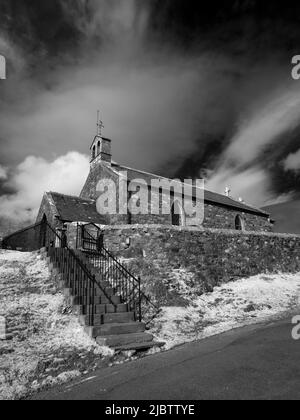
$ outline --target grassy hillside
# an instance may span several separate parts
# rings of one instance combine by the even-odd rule
[[[276,222],[275,227],[275,231],[281,233],[295,233],[300,234],[300,200],[296,201],[293,201],[265,207],[264,210],[270,213],[272,217]]]
[[[150,331],[160,341],[165,341],[167,350],[175,346],[205,338],[240,327],[272,320],[282,317],[286,317],[288,312],[299,310],[300,274],[263,274],[243,279],[216,287],[213,292],[199,296],[191,284],[191,276],[182,270],[178,279],[173,281],[172,286],[186,303],[182,304],[177,303],[176,306],[164,306]]]
[[[46,262],[36,253],[23,253],[0,250],[0,396],[0,400],[17,399],[43,388],[64,382],[110,363],[113,352],[107,348],[99,346],[85,334],[76,316],[72,314],[66,304],[64,296],[57,288],[48,269]]]

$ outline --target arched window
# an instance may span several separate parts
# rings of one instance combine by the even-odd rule
[[[92,159],[95,159],[96,155],[96,145],[94,145],[92,151]]]
[[[245,229],[245,224],[243,218],[239,215],[237,215],[235,219],[235,229],[239,231],[244,231]]]
[[[185,220],[183,211],[182,207],[178,201],[175,201],[173,204],[171,209],[172,223],[173,226],[184,226]]]
[[[98,141],[97,146],[97,157],[100,153],[100,141]]]

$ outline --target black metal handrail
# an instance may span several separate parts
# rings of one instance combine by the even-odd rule
[[[106,297],[117,313],[117,306],[113,301],[105,289],[88,268],[80,259],[73,250],[67,244],[67,238],[65,232],[62,230],[60,234],[47,222],[43,222],[45,228],[44,237],[44,245],[47,249],[51,262],[58,266],[58,268],[68,286],[72,291],[73,296],[78,296],[80,300],[79,304],[86,308],[86,315],[88,318],[88,325],[94,326],[96,290],[100,290],[102,294]]]
[[[85,252],[85,259],[68,246],[67,236],[63,229],[56,230],[45,220],[10,235],[3,240],[2,247],[8,249],[17,249],[20,245],[23,250],[33,251],[45,247],[51,262],[59,271],[67,287],[71,289],[73,296],[79,298],[78,304],[86,308],[84,315],[86,315],[90,326],[94,325],[95,314],[96,290],[101,291],[101,295],[105,296],[116,312],[118,307],[106,290],[108,288],[100,283],[108,284],[115,294],[120,296],[122,303],[128,304],[128,309],[135,312],[137,318],[147,324],[156,317],[160,310],[141,289],[141,279],[135,276],[109,251],[104,247],[103,238],[99,235],[100,229],[96,226],[98,234],[96,239],[82,226],[78,229],[77,242],[78,248]],[[98,271],[100,275],[94,275],[94,270]],[[84,247],[79,245],[85,243]]]
[[[14,233],[4,238],[1,246],[5,249],[17,249],[21,244],[23,250],[37,250],[41,248],[46,248],[50,261],[58,270],[61,275],[66,287],[72,291],[72,295],[77,299],[76,305],[82,306],[86,309],[83,315],[86,315],[88,325],[93,327],[95,318],[95,312],[96,292],[100,291],[101,293],[113,307],[115,312],[117,312],[117,306],[101,284],[96,278],[83,261],[77,256],[75,251],[68,246],[66,232],[62,229],[56,230],[45,220]],[[24,233],[26,233],[26,237],[24,239]]]
[[[125,265],[120,262],[113,254],[104,247],[103,240],[100,228],[95,225],[97,229],[97,238],[93,237],[90,232],[88,232],[84,225],[78,225],[77,230],[77,244],[87,255],[91,264],[100,271],[102,277],[106,279],[112,287],[118,291],[124,302],[128,303],[130,310],[135,311],[140,321],[147,321],[147,323],[151,322],[157,315],[160,311],[158,307],[154,305],[150,298],[143,293],[141,289],[141,279],[132,274]]]

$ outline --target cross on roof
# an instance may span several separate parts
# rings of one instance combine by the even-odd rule
[[[98,111],[97,116],[97,135],[101,137],[102,135],[102,130],[104,127],[103,121],[100,118],[100,111]]]
[[[230,187],[227,186],[225,190],[225,194],[228,198],[230,195],[231,191]]]

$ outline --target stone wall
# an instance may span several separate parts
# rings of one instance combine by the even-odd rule
[[[180,272],[191,275],[194,283],[199,284],[203,292],[211,291],[216,285],[238,279],[263,273],[300,272],[300,236],[284,235],[269,233],[250,233],[224,230],[181,228],[158,226],[131,226],[133,227],[103,227],[105,246],[119,257],[131,259],[132,269],[146,281],[153,282],[172,283],[174,276],[179,276]]]
[[[117,204],[119,201],[119,193],[118,188],[119,184],[119,180],[118,176],[109,170],[109,166],[107,167],[101,160],[99,156],[92,162],[89,175],[83,188],[80,195],[80,198],[87,199],[97,200],[99,193],[97,193],[97,186],[98,182],[102,179],[106,179],[110,180],[114,182],[116,186],[116,198]],[[111,225],[118,224],[128,224],[130,221],[130,216],[128,215],[114,214],[116,215],[106,215],[107,223]]]
[[[227,229],[231,230],[235,229],[235,220],[237,216],[241,217],[244,223],[245,231],[272,232],[273,227],[267,216],[263,217],[258,215],[229,208],[221,205],[205,203],[204,206],[204,217],[202,226],[206,228]],[[172,217],[171,212],[167,215],[152,215],[150,205],[149,203],[149,214],[143,215],[132,215],[131,222],[133,225],[138,224],[159,224],[168,226],[172,226]],[[170,202],[170,199],[161,194],[160,202],[161,204],[160,211],[162,208],[162,202]],[[185,225],[189,226],[194,225],[189,218],[185,215]]]
[[[4,238],[1,245],[5,249],[12,250],[16,250],[25,252],[29,252],[37,250],[43,246],[43,241],[45,237],[45,230],[43,226],[37,225],[39,226],[31,226],[16,232],[13,234]]]
[[[265,217],[224,207],[216,205],[205,203],[205,207],[204,212],[205,216],[204,220],[203,227],[207,228],[226,229],[231,230],[235,228],[235,220],[238,215],[243,219],[246,231],[272,232],[273,227],[269,220],[267,216]]]
[[[36,224],[42,221],[44,216],[48,217],[47,218],[48,223],[54,228],[63,226],[62,225],[62,223],[58,220],[58,216],[59,214],[53,201],[50,193],[45,193],[39,209],[38,215],[36,220]]]
[[[300,235],[288,235],[265,232],[243,232],[213,229],[179,228],[161,225],[127,226],[99,226],[103,233],[105,247],[121,260],[133,274],[142,279],[142,289],[154,299],[158,304],[171,305],[185,304],[175,290],[183,279],[190,289],[200,294],[212,291],[215,286],[242,278],[265,273],[300,272]],[[77,227],[74,223],[68,225],[68,236],[69,246],[76,247],[76,235]]]
[[[32,220],[23,221],[19,221],[13,220],[9,218],[0,216],[0,242],[1,242],[3,238],[21,229],[25,228],[31,224]]]

